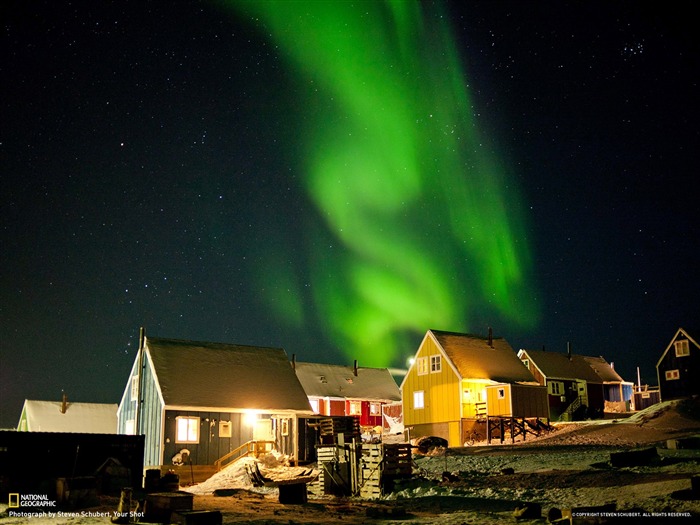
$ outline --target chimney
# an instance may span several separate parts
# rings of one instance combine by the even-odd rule
[[[139,350],[142,350],[144,345],[145,337],[145,328],[142,326],[139,331]]]
[[[358,361],[356,360],[354,360],[354,364],[353,366],[354,370],[353,371],[355,376],[359,375],[358,374]]]
[[[572,360],[571,346],[570,342],[567,342],[567,356],[570,361]]]
[[[493,332],[491,327],[489,327],[488,330],[488,346],[492,348],[493,348]]]
[[[293,370],[296,370],[296,354],[292,354],[292,359],[291,363]]]
[[[62,395],[62,402],[60,412],[63,414],[65,414],[67,410],[68,403],[68,399],[66,394],[65,391]]]

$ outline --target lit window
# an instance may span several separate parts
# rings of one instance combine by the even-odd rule
[[[665,379],[668,380],[678,380],[679,378],[679,370],[675,369],[676,370],[669,370],[665,372]]]
[[[415,391],[413,394],[413,401],[414,409],[423,409],[424,407],[424,391]]]
[[[362,411],[361,401],[350,401],[349,404],[349,415],[361,415]]]
[[[135,435],[135,421],[132,419],[125,421],[125,427],[124,434],[129,435]]]
[[[471,390],[469,389],[465,389],[463,392],[463,403],[470,403],[472,398]]]
[[[689,343],[687,339],[683,340],[679,340],[674,343],[675,349],[675,354],[677,357],[688,356],[689,354]]]
[[[230,438],[232,435],[232,426],[231,421],[220,421],[219,424],[219,437],[222,438]]]
[[[428,362],[427,357],[421,357],[417,359],[416,363],[417,371],[417,375],[424,375],[428,373]]]
[[[381,404],[377,403],[370,403],[369,408],[369,412],[371,416],[377,416],[381,415]]]
[[[430,372],[432,373],[436,373],[441,372],[441,356],[439,355],[434,355],[430,357]]]
[[[199,417],[183,417],[181,416],[176,418],[176,443],[199,443]]]
[[[289,419],[286,419],[286,418],[281,420],[281,425],[280,432],[282,436],[288,436],[289,434]]]
[[[138,401],[139,379],[139,375],[133,375],[131,381],[131,389],[130,400],[133,401]]]

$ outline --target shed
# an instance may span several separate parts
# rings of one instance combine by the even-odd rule
[[[486,386],[487,412],[488,416],[515,418],[538,418],[547,419],[549,415],[547,399],[547,390],[544,386],[513,384],[504,383],[504,384]]]

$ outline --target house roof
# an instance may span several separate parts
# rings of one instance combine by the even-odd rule
[[[487,379],[498,382],[522,382],[535,383],[534,377],[517,357],[513,349],[504,338],[492,338],[492,345],[489,346],[489,338],[474,335],[434,330],[429,330],[459,373],[463,379]]]
[[[62,401],[55,401],[25,400],[22,413],[27,419],[27,431],[42,432],[61,432],[84,433],[117,434],[117,404],[80,403],[72,402],[67,402],[65,414],[62,410]]]
[[[295,368],[296,374],[308,396],[327,397],[337,397],[388,402],[402,400],[399,388],[387,368],[370,368],[358,367],[356,376],[354,367],[338,365],[300,362],[295,362]]]
[[[605,382],[624,382],[623,378],[615,371],[611,364],[608,363],[602,356],[598,357],[592,357],[584,356],[584,358],[599,377]]]
[[[541,350],[524,350],[533,364],[541,371],[544,376],[550,379],[573,379],[584,380],[591,383],[602,383],[604,380],[595,371],[585,356],[574,354],[569,355],[564,353],[552,352]]]
[[[293,411],[312,413],[308,400],[288,360],[284,349],[155,338],[147,337],[144,343],[151,357],[156,377],[166,406],[214,408],[241,410],[280,411]]]

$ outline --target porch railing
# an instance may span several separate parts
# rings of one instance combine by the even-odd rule
[[[221,457],[214,462],[217,472],[221,470],[225,466],[243,457],[249,456],[251,454],[257,457],[263,453],[270,452],[275,446],[275,441],[257,440],[252,440],[245,443]]]

